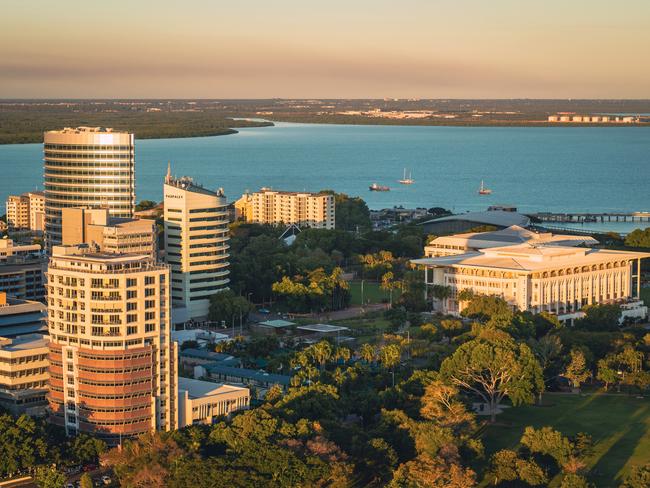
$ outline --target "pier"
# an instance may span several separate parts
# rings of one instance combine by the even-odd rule
[[[548,223],[575,223],[580,224],[584,223],[607,222],[650,222],[650,211],[646,212],[618,213],[564,213],[542,212],[529,215],[533,221]]]

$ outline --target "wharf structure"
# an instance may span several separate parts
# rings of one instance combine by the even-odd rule
[[[650,253],[618,251],[533,242],[478,249],[464,253],[418,259],[411,261],[426,268],[425,281],[427,287],[444,286],[450,290],[450,297],[440,300],[434,300],[434,308],[441,312],[459,315],[466,303],[458,299],[461,291],[470,290],[478,294],[502,296],[514,309],[536,313],[544,311],[557,315],[560,320],[571,320],[582,316],[581,308],[586,305],[609,303],[620,303],[630,316],[647,315],[647,309],[640,300],[640,260],[649,257]]]
[[[172,177],[169,167],[164,186],[164,211],[165,259],[171,268],[171,299],[175,314],[174,323],[183,322],[187,320],[207,317],[209,310],[209,300],[212,295],[228,288],[229,280],[229,222],[226,198],[222,190],[215,191],[209,190],[193,182],[191,178],[186,177],[178,178]]]
[[[44,137],[44,157],[45,235],[47,248],[50,252],[52,246],[62,244],[62,209],[69,207],[106,208],[113,217],[131,218],[135,207],[135,179],[134,134],[115,131],[109,128],[89,127],[79,127],[45,132]]]
[[[122,438],[131,437],[153,430],[171,430],[177,427],[177,367],[178,345],[171,341],[170,310],[170,272],[167,266],[158,264],[149,254],[98,253],[87,246],[55,246],[49,264],[47,285],[50,375],[48,396],[51,422],[64,427],[68,435],[86,431],[103,438],[110,444],[117,444]]]

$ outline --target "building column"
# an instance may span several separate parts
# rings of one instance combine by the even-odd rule
[[[640,298],[641,296],[640,289],[641,291],[641,258],[637,258],[637,283],[636,298]]]

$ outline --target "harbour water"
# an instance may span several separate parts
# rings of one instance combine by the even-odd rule
[[[444,127],[358,126],[278,123],[275,127],[243,129],[236,135],[182,139],[136,140],[137,199],[161,200],[162,182],[169,160],[176,175],[186,174],[210,188],[223,187],[229,199],[236,199],[246,190],[255,190],[263,186],[291,190],[310,190],[331,189],[364,198],[371,208],[441,206],[457,212],[482,209],[495,204],[514,205],[522,211],[627,212],[650,210],[650,129],[631,127],[539,127]],[[7,195],[42,188],[42,144],[0,146],[0,201],[4,202]],[[368,192],[368,186],[374,182],[391,187],[390,192]],[[416,182],[411,185],[399,185],[405,167]],[[491,195],[478,195],[481,179],[493,191]]]

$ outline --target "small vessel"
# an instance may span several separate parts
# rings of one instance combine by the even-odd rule
[[[406,168],[404,168],[403,178],[397,181],[401,184],[408,185],[414,184],[413,183],[416,181],[412,179],[411,172],[409,171],[408,177],[407,179],[406,172]]]
[[[492,190],[484,186],[484,184],[483,180],[481,180],[480,189],[479,187],[478,193],[481,195],[490,195],[492,192]]]
[[[390,189],[388,186],[378,185],[377,183],[373,183],[373,184],[369,186],[369,190],[372,191],[376,191],[383,192],[390,191]]]

